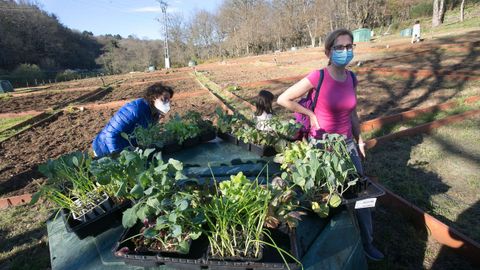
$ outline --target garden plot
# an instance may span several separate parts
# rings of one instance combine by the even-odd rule
[[[381,126],[381,128],[362,133],[362,139],[367,140],[393,133],[425,124],[434,121],[446,118],[447,117],[464,113],[468,111],[476,110],[480,109],[480,101],[466,104],[457,103],[457,106],[444,110],[437,110],[417,116],[414,118],[396,123],[386,124]]]
[[[480,241],[480,228],[477,223],[480,218],[479,204],[480,184],[480,134],[478,130],[480,123],[480,115],[468,120],[440,128],[430,135],[419,135],[393,141],[376,147],[367,154],[366,170],[369,174],[378,176],[381,182],[393,191],[437,218],[448,225],[453,227],[478,242]]]
[[[439,48],[418,53],[405,55],[389,59],[382,59],[365,63],[364,67],[402,69],[411,69],[432,70],[432,76],[437,76],[443,72],[448,72],[453,74],[460,73],[465,73],[468,75],[475,75],[480,76],[478,69],[479,65],[477,60],[480,55],[480,49],[476,48],[463,52],[451,52],[446,49],[437,49]]]
[[[306,49],[305,52],[292,53],[292,52],[275,55],[271,54],[254,57],[250,57],[239,59],[234,59],[213,64],[207,64],[198,66],[197,71],[201,71],[212,80],[222,87],[235,86],[261,81],[270,80],[275,80],[281,78],[305,75],[314,70],[324,67],[328,64],[328,60],[324,54],[323,49],[316,48],[314,49]],[[391,56],[387,49],[372,49],[364,45],[355,50],[354,65],[359,61],[363,62],[386,57],[387,55]],[[395,52],[395,56],[405,55],[406,53],[411,54],[411,50],[405,51]]]
[[[369,74],[363,75],[358,75],[359,84],[357,90],[357,95],[358,99],[357,108],[361,121],[365,121],[384,116],[398,113],[416,108],[430,106],[442,103],[455,97],[471,96],[480,94],[480,83],[476,81],[469,82],[463,81],[451,81],[440,78],[430,78],[420,79],[413,76],[409,79],[401,79],[389,76],[378,76]]]
[[[143,82],[138,84],[121,84],[120,86],[116,87],[109,93],[100,99],[96,100],[97,103],[102,103],[121,100],[127,100],[139,98],[143,97],[144,92],[146,88],[155,82]],[[176,94],[192,92],[199,90],[199,85],[191,78],[187,79],[163,82],[161,81],[154,81],[159,82],[164,85],[172,87],[174,91],[174,99]]]
[[[72,101],[86,94],[86,91],[66,92],[56,92],[47,92],[47,93],[28,96],[5,96],[0,99],[0,113],[16,112],[20,112],[32,110],[39,111],[45,110],[54,106],[64,103]]]
[[[171,111],[167,115],[167,119],[173,116],[177,113],[181,115],[185,113],[190,110],[194,110],[195,111],[200,112],[203,118],[207,118],[213,120],[215,113],[215,108],[220,107],[220,103],[215,99],[205,90],[203,95],[201,95],[188,98],[187,97],[183,98],[175,98],[175,95],[171,102]]]
[[[184,70],[186,71],[176,71],[167,73],[165,72],[142,73],[140,74],[125,74],[124,77],[124,83],[150,82],[154,82],[167,80],[174,80],[180,78],[188,77],[189,75],[189,70]]]
[[[17,195],[31,192],[36,190],[37,186],[32,181],[32,179],[43,177],[37,172],[36,167],[50,158],[54,158],[59,156],[76,150],[85,151],[89,148],[94,137],[103,127],[114,113],[116,111],[109,109],[100,111],[92,110],[70,112],[65,112],[52,122],[44,124],[26,131],[19,135],[5,141],[0,144],[0,196]]]
[[[126,79],[127,74],[121,74],[117,75],[113,75],[94,77],[77,80],[66,81],[53,84],[49,84],[45,85],[50,87],[49,88],[61,90],[64,89],[74,88],[87,87],[99,87],[104,85],[108,85],[118,81]]]

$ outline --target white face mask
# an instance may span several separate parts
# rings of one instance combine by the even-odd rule
[[[168,112],[170,109],[170,102],[164,102],[160,99],[156,99],[154,103],[154,105],[158,110],[164,114],[168,113]]]

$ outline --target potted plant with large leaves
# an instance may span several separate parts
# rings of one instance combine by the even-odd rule
[[[137,176],[133,187],[127,191],[138,199],[137,203],[123,213],[122,225],[128,229],[122,238],[117,248],[116,256],[123,256],[127,254],[140,254],[145,252],[164,253],[188,253],[191,241],[197,239],[201,234],[201,228],[203,221],[203,215],[198,211],[200,196],[198,190],[186,190],[185,186],[181,184],[186,178],[182,173],[183,167],[182,163],[170,158],[167,163],[162,160],[161,154],[157,153],[148,167],[144,169],[143,173]],[[129,183],[125,186],[130,187],[133,183]]]
[[[286,148],[284,152],[278,155],[276,159],[286,171],[282,174],[282,178],[287,179],[300,188],[303,193],[302,200],[308,202],[312,210],[322,217],[328,217],[330,207],[335,208],[339,206],[342,202],[342,195],[359,180],[359,176],[347,150],[346,142],[343,136],[336,134],[327,134],[323,140],[316,141],[321,147],[302,141],[295,142]]]

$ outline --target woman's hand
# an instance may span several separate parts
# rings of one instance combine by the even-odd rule
[[[366,151],[365,147],[366,147],[365,143],[362,141],[358,143],[359,153],[361,158],[364,159],[365,159],[366,155]]]
[[[312,111],[310,115],[309,114],[310,124],[310,128],[314,130],[316,130],[320,129],[320,127],[316,116]]]

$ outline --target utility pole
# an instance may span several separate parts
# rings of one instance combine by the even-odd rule
[[[164,34],[165,32],[164,41],[164,50],[165,64],[165,68],[168,69],[170,68],[170,62],[168,45],[168,41],[167,14],[167,6],[168,6],[166,2],[162,0],[157,0],[159,3],[162,10],[162,12],[164,16]],[[159,20],[158,20],[159,22],[161,21]]]

